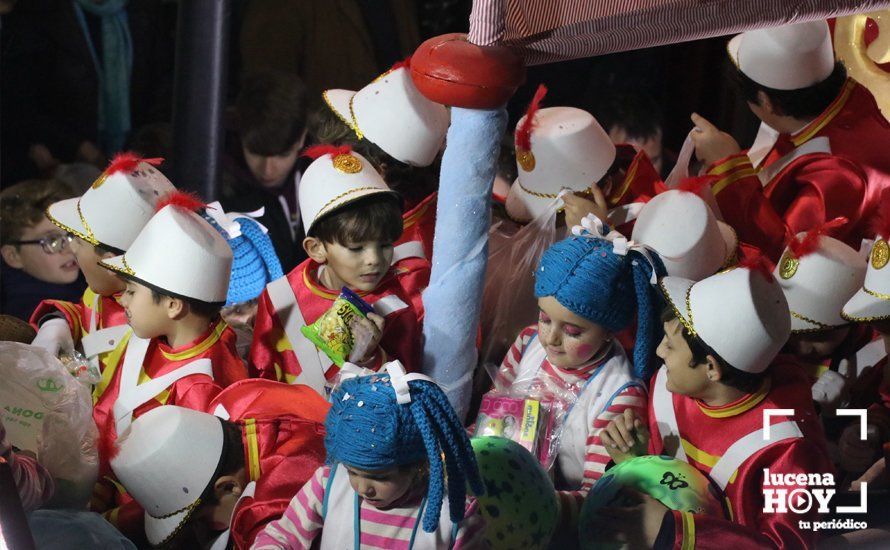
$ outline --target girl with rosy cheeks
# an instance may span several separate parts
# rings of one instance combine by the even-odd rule
[[[658,297],[652,283],[664,268],[653,251],[634,246],[629,251],[625,239],[616,233],[605,231],[599,221],[586,220],[590,230],[575,228],[576,235],[555,244],[544,253],[536,273],[535,291],[540,309],[538,323],[521,332],[502,363],[495,381],[495,392],[522,399],[536,399],[547,403],[556,423],[550,442],[546,442],[555,453],[555,477],[562,504],[563,522],[575,517],[584,496],[603,474],[610,457],[599,438],[599,432],[615,416],[630,408],[646,409],[646,390],[642,381],[648,379],[657,341],[658,319]],[[630,328],[635,320],[638,326],[632,363],[614,337],[615,333]],[[569,523],[563,523],[566,529],[575,528]]]

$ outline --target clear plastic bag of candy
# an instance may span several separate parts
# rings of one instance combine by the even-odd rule
[[[101,377],[98,367],[90,362],[83,354],[74,349],[71,353],[64,353],[58,358],[62,364],[75,379],[87,385],[95,385],[100,381]]]
[[[355,362],[367,356],[376,338],[377,326],[367,317],[374,309],[352,291],[344,287],[331,308],[320,316],[314,323],[301,328],[301,333],[320,349],[340,368],[347,361]]]

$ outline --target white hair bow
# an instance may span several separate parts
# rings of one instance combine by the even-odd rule
[[[225,212],[220,203],[216,201],[207,206],[206,213],[210,217],[224,230],[230,239],[233,239],[241,236],[241,227],[238,218],[246,218],[250,219],[260,227],[264,234],[268,234],[268,229],[256,219],[264,215],[265,211],[264,207],[251,212],[244,213],[238,212]]]
[[[407,374],[402,364],[398,360],[385,364],[383,367],[389,376],[391,385],[395,391],[398,404],[407,404],[411,402],[410,389],[408,383],[415,380],[422,380],[435,383],[433,379],[427,376],[416,373]],[[339,373],[340,383],[355,377],[378,375],[379,373],[366,368],[360,367],[352,363],[345,362]]]
[[[633,250],[639,253],[651,266],[650,284],[656,284],[658,279],[656,263],[652,255],[657,253],[648,246],[629,239],[619,232],[613,229],[607,233],[605,224],[600,218],[593,214],[589,214],[581,220],[581,225],[572,227],[572,234],[576,236],[606,240],[612,243],[614,254],[622,256],[626,256],[629,251]]]

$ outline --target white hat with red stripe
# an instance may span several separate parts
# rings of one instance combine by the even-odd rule
[[[400,201],[400,195],[389,189],[382,177],[368,160],[351,150],[349,146],[320,145],[308,148],[303,154],[315,159],[302,176],[299,189],[299,202],[305,233],[309,235],[315,222],[348,204],[373,195],[386,194]]]
[[[124,254],[98,262],[104,267],[165,294],[210,303],[225,303],[228,290],[233,254],[225,238],[195,211],[207,206],[185,193],[174,193],[158,204],[159,210],[151,219],[130,247]]]
[[[772,28],[752,30],[736,36],[730,40],[727,47],[730,57],[741,72],[757,84],[778,90],[794,90],[808,87],[827,79],[834,70],[835,60],[830,32],[826,21],[811,21]]]
[[[426,98],[416,89],[410,76],[409,61],[398,64],[357,92],[339,89],[326,90],[323,94],[325,101],[338,117],[352,129],[359,138],[365,138],[399,161],[414,166],[428,166],[433,162],[443,145],[450,118],[447,108]]]
[[[665,277],[660,282],[663,293],[679,319],[689,333],[699,338],[731,366],[744,372],[759,373],[767,369],[790,336],[790,315],[786,299],[762,258],[758,257],[750,263],[724,271],[698,282],[678,277]]]
[[[525,115],[517,125],[515,134],[518,177],[512,186],[505,204],[508,215],[518,222],[529,222],[544,213],[563,188],[578,192],[584,192],[594,185],[608,172],[616,156],[616,148],[605,131],[590,113],[574,107],[560,107],[540,108],[540,103],[546,93],[546,89],[542,84],[538,89]]]
[[[99,245],[121,252],[127,250],[155,212],[158,201],[175,191],[174,185],[155,167],[164,159],[144,159],[130,153],[123,153],[116,156],[107,168],[81,197],[68,199],[54,203],[46,210],[46,215],[55,225],[94,245]]]
[[[863,284],[843,307],[842,315],[844,319],[856,322],[869,322],[890,319],[890,254],[890,195],[890,188],[882,193],[876,225],[877,232],[876,239],[870,250],[867,263],[867,268]]]
[[[224,453],[225,439],[221,419],[209,414],[171,405],[167,405],[150,410],[136,419],[119,437],[110,464],[115,476],[145,511],[145,532],[148,540],[154,547],[168,542],[186,523],[201,503],[200,498],[206,487],[222,473],[217,471]]]
[[[823,235],[827,225],[796,235],[790,241],[774,271],[775,276],[785,295],[789,305],[792,333],[813,332],[832,329],[849,324],[841,315],[845,303],[861,288],[866,274],[867,261],[860,253],[837,239]]]
[[[692,190],[673,189],[658,194],[643,206],[635,222],[631,239],[655,250],[663,262],[669,276],[681,277],[697,281],[710,276],[731,263],[736,254],[738,242],[735,232],[729,225],[717,220],[707,203]]]

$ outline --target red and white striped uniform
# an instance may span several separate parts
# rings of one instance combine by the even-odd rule
[[[498,373],[496,384],[500,391],[517,396],[560,400],[568,411],[562,423],[557,460],[561,481],[558,485],[563,503],[575,514],[588,491],[603,474],[610,459],[598,433],[614,418],[629,408],[636,409],[640,418],[646,418],[647,393],[643,384],[633,376],[631,363],[619,345],[614,345],[603,358],[573,369],[562,369],[551,364],[537,336],[537,325],[532,325],[521,332],[506,356]]]
[[[294,497],[281,519],[269,523],[257,537],[252,550],[309,549],[315,539],[321,535],[320,548],[342,550],[353,547],[354,534],[353,521],[346,521],[344,516],[353,514],[355,494],[349,485],[347,472],[341,466],[333,481],[329,482],[331,466],[322,466]],[[419,502],[411,506],[381,510],[362,501],[360,505],[361,528],[360,549],[408,550],[415,523],[423,521]],[[421,525],[417,525],[414,548],[449,548],[452,524],[448,518],[448,505],[445,499],[442,508],[442,519],[438,530],[431,534],[424,532]],[[484,528],[475,500],[470,500],[467,505],[465,519],[459,524],[453,548],[459,550],[481,535]],[[326,489],[332,492],[328,497],[328,510],[323,518]],[[323,532],[327,517],[331,527],[331,536]]]

